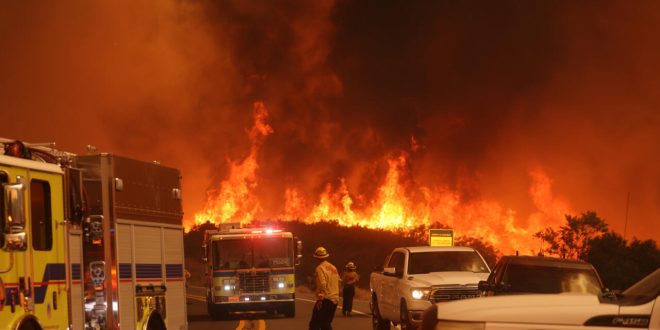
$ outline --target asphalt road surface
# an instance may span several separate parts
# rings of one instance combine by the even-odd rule
[[[190,330],[214,329],[223,330],[259,330],[270,329],[274,330],[307,329],[315,299],[312,294],[296,293],[296,316],[292,318],[286,318],[280,315],[270,315],[263,313],[244,313],[232,315],[230,320],[214,321],[208,316],[207,311],[204,288],[190,285],[187,291],[188,325]],[[334,329],[366,330],[371,329],[371,316],[369,312],[368,301],[354,300],[353,312],[351,317],[344,317],[341,312],[341,299],[332,324]]]

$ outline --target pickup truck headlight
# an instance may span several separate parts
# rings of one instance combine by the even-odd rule
[[[451,321],[439,320],[435,328],[437,330],[481,330],[485,329],[485,323],[479,322],[471,322]]]
[[[431,290],[429,289],[431,288],[412,288],[411,291],[411,295],[413,299],[421,300],[424,299],[428,299]]]

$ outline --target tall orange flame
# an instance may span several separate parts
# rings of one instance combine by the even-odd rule
[[[529,190],[531,197],[538,209],[528,220],[526,225],[519,224],[514,210],[503,207],[495,200],[463,201],[458,193],[445,187],[418,187],[417,192],[421,197],[417,202],[407,194],[401,181],[402,173],[406,168],[407,158],[403,155],[388,160],[388,170],[377,196],[366,208],[360,209],[354,207],[351,195],[344,179],[340,179],[340,186],[334,191],[329,183],[310,213],[306,211],[301,198],[294,188],[287,188],[285,218],[298,218],[310,223],[321,220],[334,220],[343,226],[357,226],[393,230],[406,230],[415,228],[421,225],[429,226],[437,223],[444,224],[454,229],[457,236],[465,236],[481,238],[497,246],[502,252],[511,253],[516,250],[531,254],[540,243],[533,238],[533,234],[547,226],[561,224],[564,214],[570,213],[567,203],[554,197],[551,190],[551,181],[541,169],[531,170],[532,184]]]
[[[251,144],[250,154],[240,162],[228,160],[229,170],[227,179],[221,182],[219,189],[207,191],[207,201],[204,209],[194,215],[194,224],[200,224],[210,221],[214,223],[234,222],[249,223],[261,209],[259,201],[252,192],[257,187],[258,183],[256,172],[258,168],[257,158],[264,139],[274,131],[266,122],[268,115],[265,105],[261,102],[255,102],[253,106],[254,124],[249,133]]]
[[[299,219],[309,223],[325,220],[332,220],[343,226],[358,226],[389,230],[404,231],[423,226],[431,226],[439,223],[454,229],[455,235],[481,238],[491,243],[504,253],[511,253],[516,250],[531,254],[540,244],[532,235],[545,227],[560,224],[570,211],[567,203],[552,194],[552,182],[540,167],[528,172],[532,180],[528,194],[538,210],[526,219],[517,218],[514,210],[504,207],[496,200],[464,200],[459,192],[443,186],[430,187],[410,182],[411,177],[408,154],[403,153],[387,159],[387,171],[373,199],[365,202],[364,196],[352,194],[345,178],[339,178],[339,184],[335,189],[329,182],[318,198],[303,196],[295,186],[287,187],[284,192],[285,204],[280,217],[284,219]],[[254,194],[258,182],[257,173],[258,168],[257,157],[264,139],[274,131],[266,122],[268,114],[263,103],[257,102],[254,106],[254,124],[249,134],[252,145],[250,154],[240,162],[229,160],[229,173],[218,189],[209,191],[206,206],[194,216],[194,223],[199,224],[209,221],[216,223],[236,222],[247,223],[259,216],[262,211],[258,198]],[[420,148],[418,142],[412,139],[414,148]]]

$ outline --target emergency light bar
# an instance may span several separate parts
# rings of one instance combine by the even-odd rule
[[[257,234],[267,234],[280,233],[283,231],[280,229],[274,229],[258,228],[260,229],[252,228],[243,228],[241,229],[229,229],[229,233],[236,233]]]

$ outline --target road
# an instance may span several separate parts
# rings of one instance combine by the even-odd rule
[[[207,314],[204,288],[190,285],[188,289],[188,325],[190,330],[212,329],[225,330],[260,330],[271,329],[275,330],[302,329],[307,329],[315,298],[310,294],[296,292],[296,318],[286,318],[282,316],[252,313],[237,314],[233,316],[231,320],[214,321]],[[333,322],[333,329],[339,329],[366,330],[371,329],[371,317],[369,313],[368,301],[354,300],[353,317],[344,317],[341,313],[341,300]]]

